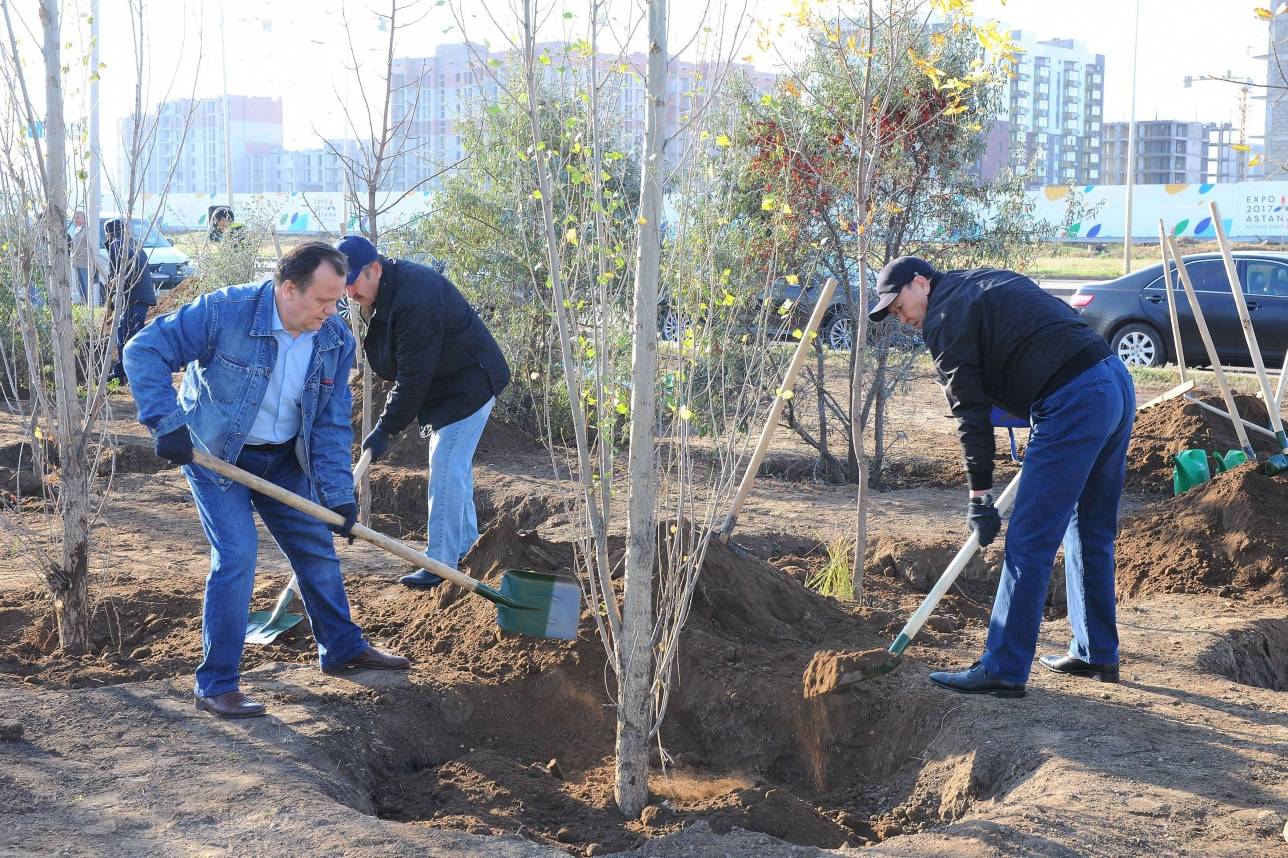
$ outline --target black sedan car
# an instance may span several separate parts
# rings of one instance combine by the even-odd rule
[[[1129,367],[1157,366],[1176,359],[1161,262],[1104,283],[1085,286],[1070,298],[1070,303]],[[1288,344],[1288,253],[1244,251],[1233,253],[1264,363],[1277,370],[1282,364]],[[1184,262],[1221,363],[1242,366],[1251,365],[1249,352],[1220,253],[1186,255]],[[1189,302],[1174,266],[1171,274],[1186,365],[1203,366],[1210,364]]]

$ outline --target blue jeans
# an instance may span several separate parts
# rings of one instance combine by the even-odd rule
[[[125,308],[118,323],[116,335],[117,345],[117,357],[108,378],[114,378],[123,384],[128,383],[122,360],[125,344],[144,327],[150,306],[142,303],[130,303]]]
[[[196,694],[212,696],[239,689],[239,670],[255,576],[258,535],[252,513],[255,509],[296,573],[323,667],[341,664],[361,652],[368,643],[351,618],[332,533],[318,520],[237,483],[223,490],[214,481],[214,473],[193,464],[184,467],[201,522],[211,546],[211,570],[206,582],[203,612],[203,660],[196,672]],[[243,449],[235,465],[290,491],[313,500],[313,492],[290,443],[277,450]]]
[[[427,556],[455,569],[479,536],[473,492],[472,460],[479,440],[495,402],[494,397],[468,417],[438,429],[431,434],[429,444]]]
[[[1056,551],[1063,541],[1068,614],[1073,636],[1069,652],[1076,658],[1097,664],[1118,663],[1114,569],[1114,542],[1117,531],[1117,514],[1126,471],[1126,454],[1135,415],[1134,383],[1119,359],[1110,356],[1035,403],[1030,414],[1032,428],[1007,533],[1003,566],[982,661],[987,675],[1011,682],[1026,682],[1032,665]]]

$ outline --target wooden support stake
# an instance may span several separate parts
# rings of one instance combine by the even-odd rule
[[[1229,413],[1233,427],[1241,447],[1250,460],[1255,460],[1256,456],[1238,414],[1238,410],[1203,314],[1183,260],[1172,237],[1165,235],[1165,242],[1172,257],[1177,263],[1177,272],[1188,299],[1216,381]]]
[[[1158,223],[1164,275],[1164,281],[1174,346],[1174,355],[1178,367],[1179,381],[1183,383],[1187,380],[1187,370],[1181,338],[1175,294],[1171,277],[1171,264],[1176,261],[1170,259],[1167,251],[1166,230],[1164,222],[1160,217]]]
[[[754,482],[770,441],[777,427],[777,422],[811,345],[813,332],[817,330],[837,285],[835,278],[828,278],[821,290],[800,341],[792,358],[776,397],[772,405],[756,447],[747,466],[728,513],[718,533],[719,541],[727,544],[735,526],[738,514]],[[864,344],[855,342],[851,348],[862,348]]]
[[[1282,452],[1288,452],[1288,438],[1285,434],[1275,395],[1271,388],[1250,316],[1237,270],[1216,202],[1212,202],[1209,207],[1235,304],[1243,329],[1251,360],[1257,376],[1270,420],[1270,427],[1274,432]]]

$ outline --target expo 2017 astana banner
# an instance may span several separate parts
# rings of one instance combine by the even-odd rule
[[[1135,240],[1157,240],[1160,217],[1174,236],[1183,238],[1216,239],[1209,203],[1216,202],[1226,232],[1233,240],[1280,240],[1288,238],[1288,182],[1262,182],[1142,185],[1134,186],[1132,204],[1132,235]],[[1031,194],[1038,218],[1054,222],[1062,222],[1072,195],[1077,195],[1088,215],[1069,227],[1066,240],[1122,240],[1125,226],[1126,186],[1114,186],[1049,186]]]
[[[1133,188],[1132,235],[1137,241],[1156,241],[1160,217],[1177,238],[1215,239],[1209,204],[1216,201],[1228,236],[1238,240],[1288,240],[1288,182],[1264,182],[1139,185]],[[1086,186],[1049,186],[1029,194],[1037,218],[1056,224],[1064,222],[1071,200],[1078,200],[1086,215],[1070,226],[1063,238],[1070,241],[1121,240],[1124,234],[1126,186],[1090,185]],[[270,218],[279,234],[341,234],[341,221],[347,218],[344,233],[363,229],[351,206],[346,211],[341,193],[283,193],[279,194],[236,194],[233,204],[239,219],[255,212]],[[226,203],[226,196],[210,194],[170,194],[159,219],[165,230],[205,230],[210,206]],[[380,200],[382,230],[410,223],[431,211],[431,191],[418,191],[405,195],[395,192],[384,193]],[[145,194],[143,209],[148,217],[155,217],[156,197]]]

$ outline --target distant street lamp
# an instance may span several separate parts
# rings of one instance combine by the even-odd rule
[[[1137,69],[1139,34],[1139,21],[1140,1],[1136,0],[1133,45],[1130,110],[1128,132],[1128,145],[1126,167],[1125,223],[1124,238],[1123,275],[1131,273],[1132,234],[1132,210],[1136,149],[1136,113]]]

